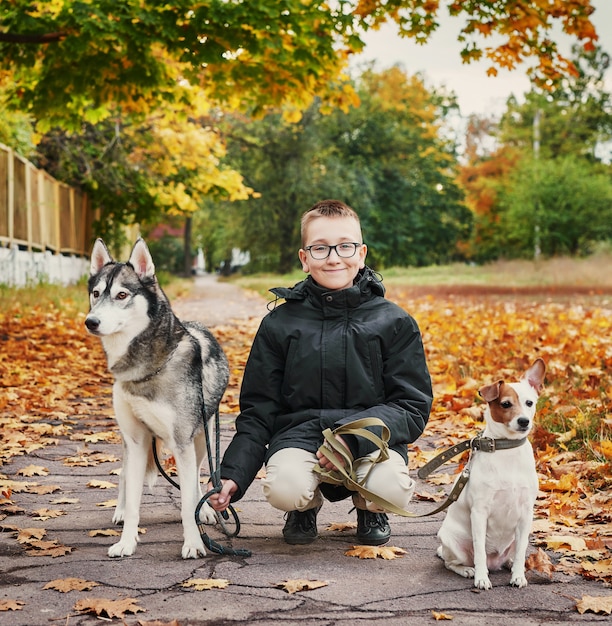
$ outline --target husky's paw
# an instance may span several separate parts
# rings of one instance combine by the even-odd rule
[[[521,575],[513,575],[510,582],[510,585],[515,587],[520,588],[524,587],[528,585],[528,582],[526,578],[523,574],[519,574]]]
[[[203,542],[199,541],[200,542],[185,542],[182,548],[182,559],[195,559],[201,556],[206,556],[206,551]]]
[[[216,513],[208,503],[204,503],[200,510],[199,515],[200,521],[205,524],[214,525],[217,521]]]
[[[121,539],[120,541],[112,545],[108,550],[108,556],[113,558],[118,557],[129,556],[133,555],[136,549],[137,543],[137,539],[131,540]]]

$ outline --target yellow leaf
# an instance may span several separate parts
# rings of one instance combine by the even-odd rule
[[[329,582],[302,579],[292,579],[273,584],[275,587],[283,589],[290,594],[297,592],[312,590],[318,588],[329,585]]]
[[[92,613],[101,617],[114,618],[122,618],[126,612],[135,613],[144,611],[146,610],[135,604],[137,600],[130,598],[115,601],[104,598],[87,598],[76,602],[74,609],[81,613]]]
[[[434,618],[436,621],[445,620],[452,620],[453,618],[452,616],[446,615],[447,614],[437,612],[432,610],[432,614]]]
[[[612,614],[612,595],[600,597],[596,596],[590,596],[586,595],[576,602],[576,607],[579,613],[583,614],[587,611],[590,611],[594,613],[599,613]]]
[[[38,466],[32,464],[18,471],[17,474],[24,476],[45,476],[49,473],[48,469],[42,466]]]
[[[116,484],[109,481],[93,480],[92,480],[87,483],[88,487],[104,489],[108,489],[115,488],[118,486]]]
[[[12,610],[14,611],[19,610],[24,606],[26,606],[24,602],[17,600],[5,599],[7,600],[0,600],[0,612]]]
[[[226,579],[190,579],[182,583],[182,587],[187,588],[192,588],[198,591],[208,590],[217,588],[218,589],[222,589],[227,587],[230,583],[230,581]]]
[[[391,560],[403,556],[407,552],[401,548],[390,546],[373,546],[355,545],[345,552],[345,556],[353,556],[362,559],[375,559],[379,557],[386,560]]]
[[[58,579],[51,581],[44,586],[43,589],[53,589],[58,591],[64,593],[74,590],[80,591],[89,590],[95,586],[99,586],[97,582],[89,581],[77,578],[68,578],[64,579]]]
[[[582,551],[588,549],[584,539],[580,537],[568,535],[553,535],[545,539],[547,547],[550,549],[555,550],[563,549],[567,550],[568,548],[573,551]]]

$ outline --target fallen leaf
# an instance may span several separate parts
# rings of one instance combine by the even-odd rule
[[[197,591],[209,590],[214,588],[221,589],[226,588],[230,583],[230,581],[225,579],[204,579],[194,578],[183,582],[181,586],[185,588],[192,588]]]
[[[599,613],[612,614],[612,595],[608,596],[590,596],[586,595],[576,602],[576,607],[579,613],[583,614],[588,611],[595,613]]]
[[[550,579],[552,579],[552,575],[554,571],[554,566],[545,552],[539,547],[538,550],[527,557],[525,564],[528,571],[535,571],[545,575]]]
[[[454,618],[451,616],[449,616],[443,613],[440,613],[432,610],[432,614],[434,618],[436,621],[445,620],[451,620]]]
[[[48,582],[42,589],[53,589],[63,593],[75,590],[78,591],[89,590],[98,585],[99,583],[77,578],[68,578],[64,579],[58,579]]]
[[[338,531],[343,532],[349,530],[353,530],[358,527],[356,522],[345,522],[341,523],[331,523],[327,528],[328,531]]]
[[[88,535],[92,537],[103,536],[119,536],[121,533],[121,531],[114,529],[96,529],[88,532]]]
[[[18,471],[17,474],[24,476],[47,476],[49,472],[48,469],[42,466],[32,465],[32,464]]]
[[[60,556],[64,556],[72,551],[72,548],[58,543],[56,540],[51,541],[33,541],[28,543],[29,549],[26,550],[26,554],[33,556],[50,556],[55,558]]]
[[[24,602],[17,600],[5,599],[7,600],[0,600],[0,612],[5,611],[14,610],[12,611],[20,610],[25,604]]]
[[[298,592],[311,590],[322,587],[328,586],[329,582],[302,579],[292,579],[273,584],[275,587],[283,589],[290,594]]]
[[[43,521],[54,518],[62,516],[66,514],[64,511],[56,510],[52,510],[47,508],[43,508],[32,512],[32,515],[35,519]]]
[[[133,614],[139,612],[143,612],[146,610],[135,604],[138,600],[131,598],[126,598],[122,600],[111,600],[104,598],[90,598],[77,601],[73,608],[80,613],[91,613],[101,617],[114,618],[114,617],[121,618],[128,612]]]
[[[553,535],[546,538],[545,540],[547,547],[553,550],[564,549],[568,548],[573,551],[583,551],[587,549],[586,541],[583,538],[570,535]]]
[[[107,481],[96,480],[92,480],[87,483],[87,487],[106,489],[116,488],[117,484]]]
[[[400,558],[408,552],[398,547],[386,546],[373,546],[355,545],[345,552],[345,556],[350,556],[357,557],[361,559],[375,559],[379,557],[386,560],[391,560],[396,558]]]
[[[41,528],[25,528],[21,529],[17,529],[17,541],[21,544],[28,543],[35,539],[40,540],[46,535],[47,531]]]

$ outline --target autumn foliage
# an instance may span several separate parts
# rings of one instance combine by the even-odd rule
[[[550,554],[556,570],[577,573],[589,579],[612,583],[612,516],[611,512],[612,462],[612,355],[608,338],[612,312],[608,302],[600,299],[582,303],[577,298],[530,296],[523,295],[417,294],[408,288],[390,287],[388,296],[415,315],[422,330],[435,391],[433,411],[425,435],[411,447],[411,469],[415,471],[442,449],[475,435],[481,428],[482,405],[476,391],[483,384],[499,378],[516,379],[537,355],[547,361],[547,378],[532,439],[538,466],[540,488],[533,531],[535,544]],[[0,313],[0,464],[8,468],[13,458],[53,444],[60,438],[83,439],[79,425],[86,421],[106,441],[118,434],[108,430],[111,407],[111,381],[99,342],[83,329],[84,313],[51,307],[22,310],[18,305]],[[237,413],[239,384],[258,321],[252,320],[240,326],[220,326],[211,328],[226,349],[231,365],[231,380],[221,409],[225,417]],[[441,468],[447,472],[433,474],[426,487],[434,499],[440,500],[464,459],[458,465]],[[65,554],[69,548],[46,542],[44,536],[21,536],[24,547],[35,552],[42,547]],[[0,473],[0,514],[12,505],[10,482]],[[546,570],[546,559],[534,562],[534,569]],[[49,509],[38,512],[43,520],[56,514]],[[44,469],[31,465],[29,471],[33,475]]]

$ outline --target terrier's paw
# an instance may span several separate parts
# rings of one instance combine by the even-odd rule
[[[510,582],[510,585],[515,587],[520,588],[524,587],[528,585],[528,581],[524,575],[513,575]]]

